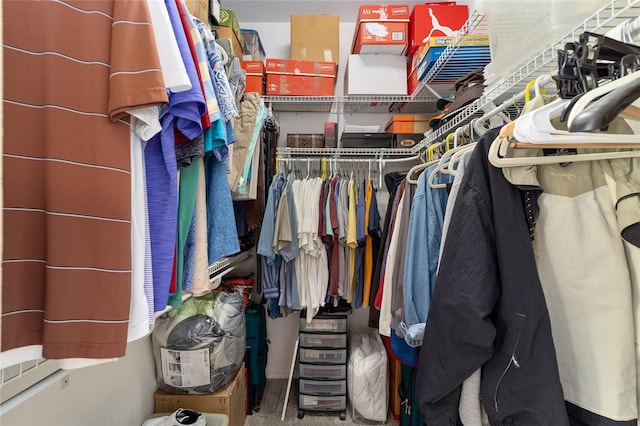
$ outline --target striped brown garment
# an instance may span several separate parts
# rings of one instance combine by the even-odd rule
[[[89,0],[4,1],[4,141],[3,164],[4,190],[4,231],[2,325],[2,351],[30,345],[43,345],[44,358],[106,358],[123,356],[125,352],[129,312],[131,278],[130,199],[130,133],[127,110],[160,104],[167,100],[146,1]]]

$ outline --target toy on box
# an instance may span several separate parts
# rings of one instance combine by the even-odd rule
[[[408,43],[409,5],[361,5],[359,11],[351,52],[355,54],[364,53],[399,54],[403,55],[407,52]]]

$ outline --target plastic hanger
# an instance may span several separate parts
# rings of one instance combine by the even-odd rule
[[[452,167],[459,163],[462,158],[462,156],[474,150],[477,143],[474,142],[463,146],[452,155],[450,161],[450,165],[448,169],[448,173],[452,175],[456,174],[457,169]]]
[[[604,128],[612,122],[615,118],[621,114],[640,120],[640,109],[630,104],[640,97],[640,77],[636,79],[628,83],[613,90],[595,101],[573,119],[569,126],[569,130],[573,132],[578,131],[590,131]]]
[[[437,172],[442,173],[449,173],[450,164],[448,160],[450,156],[458,150],[460,145],[462,145],[460,142],[459,133],[463,131],[463,127],[459,127],[454,131],[452,139],[453,145],[454,146],[450,146],[447,142],[449,138],[445,139],[445,151],[440,158],[438,163]],[[431,178],[429,182],[434,182]]]
[[[499,168],[521,166],[550,164],[565,163],[580,161],[588,161],[640,157],[640,149],[636,150],[618,151],[591,153],[586,153],[571,155],[540,156],[528,157],[513,157],[507,158],[499,155],[501,138],[498,138],[491,143],[488,155],[489,162],[494,166]]]
[[[602,96],[616,89],[634,81],[640,78],[640,70],[632,73],[586,92],[574,104],[569,113],[567,121],[570,129],[573,122],[578,115],[583,111],[584,111],[589,104]]]
[[[581,132],[571,132],[567,130],[561,130],[556,128],[552,125],[551,120],[560,116],[562,112],[570,100],[566,99],[557,99],[546,105],[530,112],[520,117],[514,121],[513,135],[520,142],[538,145],[548,145],[556,147],[571,147],[568,145],[578,145],[581,147],[587,147],[585,143],[593,143],[605,145],[612,145],[626,143],[633,144],[638,143],[639,139],[638,135],[629,135],[605,133]]]
[[[436,147],[436,143],[427,147],[426,154],[427,158],[424,162],[413,167],[407,172],[406,178],[406,182],[410,184],[417,185],[419,178],[413,178],[414,174],[421,172],[425,169],[432,165],[437,161],[434,157],[435,157],[434,152]]]

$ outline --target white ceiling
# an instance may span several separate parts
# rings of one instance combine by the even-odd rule
[[[297,14],[328,14],[340,16],[340,22],[356,22],[359,5],[382,3],[370,0],[245,0],[221,0],[221,8],[233,10],[241,26],[249,22],[289,22],[289,16]],[[421,1],[392,1],[387,4],[407,4],[411,6],[418,4],[424,4],[426,0]],[[473,0],[458,0],[457,4],[473,5]],[[443,0],[430,0],[435,3]]]

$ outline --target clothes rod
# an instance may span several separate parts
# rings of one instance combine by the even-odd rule
[[[527,90],[525,89],[512,97],[506,100],[498,106],[491,110],[486,113],[476,120],[471,122],[481,122],[487,120],[496,115],[502,112],[511,105],[514,105],[519,102],[523,102],[526,97]],[[552,79],[550,74],[544,75],[538,78],[536,84],[540,87],[546,86]]]
[[[334,162],[354,163],[352,162],[369,163],[381,162],[383,163],[394,162],[392,163],[400,162],[415,161],[419,160],[419,156],[413,156],[409,157],[399,158],[393,159],[367,158],[368,159],[360,158],[344,158],[326,157],[327,162],[336,163]],[[294,162],[306,163],[310,161],[317,162],[322,161],[323,157],[279,157],[277,161],[287,162],[285,163]]]

